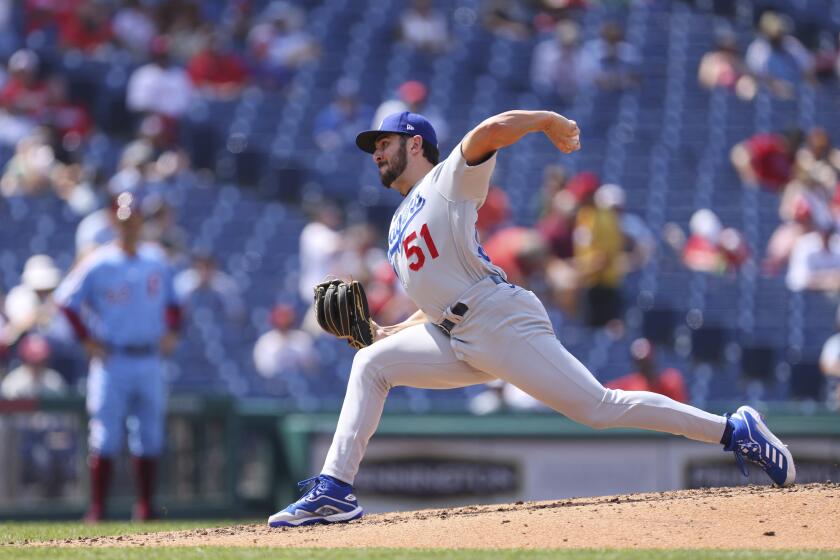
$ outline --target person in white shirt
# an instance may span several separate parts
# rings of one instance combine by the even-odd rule
[[[414,0],[411,7],[402,14],[400,21],[399,31],[401,39],[413,47],[434,54],[442,52],[448,47],[450,39],[446,20],[442,14],[434,10],[430,0]]]
[[[338,209],[329,205],[323,205],[315,209],[313,220],[303,228],[299,240],[300,271],[299,290],[300,297],[304,301],[309,302],[313,299],[312,286],[320,282],[330,273],[337,274],[336,265],[343,248],[342,236],[338,229],[341,219]]]
[[[171,65],[168,42],[165,37],[158,37],[153,40],[151,45],[152,61],[138,68],[132,73],[127,86],[127,105],[130,111],[141,113],[156,113],[175,119],[181,117],[187,110],[193,95],[193,85],[185,69],[180,67]]]
[[[50,357],[50,348],[46,339],[42,335],[30,334],[22,339],[18,348],[19,355],[23,363],[7,375],[0,385],[0,398],[7,399],[29,399],[47,396],[60,396],[67,393],[67,387],[66,383],[59,373],[47,367],[47,363]]]
[[[534,90],[548,98],[559,97],[560,101],[569,101],[577,92],[580,85],[581,69],[580,32],[577,22],[569,20],[563,20],[557,24],[554,36],[539,43],[534,50],[531,66],[531,82]]]
[[[273,329],[261,335],[254,346],[253,357],[257,372],[264,377],[269,378],[278,377],[285,373],[297,373],[313,371],[318,363],[312,338],[309,334],[301,330],[293,328],[296,319],[294,310],[291,306],[279,304],[271,311],[271,321]]]
[[[791,254],[786,281],[788,288],[793,291],[801,291],[810,290],[832,292],[840,292],[840,237],[836,234],[835,225],[831,223],[823,226],[819,230],[804,235],[797,241]]]

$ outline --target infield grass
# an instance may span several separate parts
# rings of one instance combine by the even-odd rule
[[[75,522],[0,523],[0,560],[39,559],[80,560],[219,560],[233,559],[256,560],[374,560],[476,560],[480,559],[507,560],[545,560],[549,559],[578,560],[818,560],[840,559],[840,551],[663,550],[616,550],[594,549],[572,550],[444,550],[418,549],[290,549],[259,547],[146,547],[129,548],[107,547],[39,547],[27,546],[40,541],[63,540],[76,538],[170,531],[203,527],[208,528],[257,522],[245,520],[187,520],[183,521],[164,521],[141,524],[124,522],[110,522],[97,525],[87,525]]]
[[[0,522],[0,545],[21,545],[37,541],[60,540],[87,537],[94,537],[192,529],[201,527],[206,528],[249,523],[257,521],[243,520],[194,520],[172,521],[166,520],[143,523],[121,522],[106,522],[94,525],[89,525],[75,521],[69,522],[22,522],[6,523]]]

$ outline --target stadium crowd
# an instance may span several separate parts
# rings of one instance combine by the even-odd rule
[[[74,262],[114,238],[110,202],[124,192],[143,194],[144,239],[161,244],[177,271],[176,290],[188,309],[210,309],[213,323],[231,331],[252,320],[263,332],[252,344],[253,368],[270,382],[292,375],[315,375],[321,359],[316,340],[322,336],[308,309],[312,285],[328,274],[354,277],[366,285],[374,317],[383,325],[398,321],[413,311],[383,252],[383,221],[350,215],[324,199],[296,202],[309,219],[298,240],[298,291],[286,287],[259,295],[270,313],[255,320],[243,302],[241,288],[212,246],[197,245],[198,232],[185,229],[171,200],[176,184],[187,189],[212,189],[217,183],[213,164],[220,149],[236,152],[235,142],[209,134],[189,120],[197,100],[226,101],[261,92],[282,105],[294,89],[296,74],[324,55],[312,29],[311,8],[302,3],[111,0],[25,0],[0,2],[3,68],[0,77],[0,146],[5,154],[0,189],[4,198],[51,196],[60,198],[77,221]],[[737,275],[746,262],[759,260],[765,275],[786,274],[788,289],[823,291],[835,298],[840,291],[839,189],[840,155],[828,130],[818,126],[807,130],[761,131],[731,147],[731,161],[744,187],[778,193],[780,222],[767,247],[750,247],[743,233],[722,223],[712,208],[697,208],[685,231],[675,222],[656,230],[628,208],[623,186],[601,180],[599,171],[546,166],[536,202],[538,221],[514,224],[504,184],[493,186],[477,222],[484,248],[514,282],[539,293],[568,321],[596,329],[625,344],[640,373],[618,382],[621,386],[669,387],[680,400],[689,400],[680,373],[669,369],[666,383],[653,375],[651,342],[627,340],[625,322],[628,299],[624,281],[640,272],[658,251],[673,251],[687,269],[713,275]],[[617,19],[604,22],[597,36],[584,41],[580,23],[595,2],[485,1],[472,14],[486,32],[515,41],[533,41],[531,88],[545,106],[562,112],[591,91],[619,92],[640,86],[642,56]],[[794,19],[756,3],[754,39],[743,49],[724,8],[713,46],[697,65],[697,80],[705,89],[722,90],[749,102],[762,90],[781,100],[793,98],[802,84],[834,88],[840,69],[836,28],[808,29],[797,35]],[[0,318],[0,373],[6,372],[0,390],[5,399],[81,391],[86,359],[50,296],[73,263],[57,264],[58,255],[32,254],[21,269],[19,285],[6,286]],[[409,110],[427,113],[447,147],[463,132],[452,128],[440,105],[430,104],[431,85],[408,76],[375,107],[361,94],[358,80],[336,79],[333,102],[320,108],[308,132],[321,153],[352,151],[355,133],[394,111]],[[433,61],[460,48],[449,9],[427,0],[407,2],[393,28],[393,41]],[[838,347],[836,334],[826,344],[821,363],[826,375],[837,375]],[[85,70],[87,63],[111,66],[104,84],[92,80]],[[100,147],[118,147],[110,157]],[[478,403],[474,410],[495,409]]]

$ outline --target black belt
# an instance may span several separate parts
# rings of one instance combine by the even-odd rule
[[[121,354],[131,356],[144,356],[158,353],[159,345],[149,344],[125,345],[115,345],[106,343],[105,347],[108,352],[116,354]]]
[[[461,302],[457,302],[456,304],[451,307],[452,314],[462,317],[469,309],[467,305]],[[437,325],[447,336],[451,336],[451,330],[455,325],[450,319],[446,319]]]
[[[451,313],[460,317],[463,317],[465,313],[469,310],[468,306],[462,302],[458,302],[450,308]],[[455,327],[455,323],[448,319],[446,319],[437,325],[447,336],[451,336],[451,330]],[[508,282],[500,276],[496,275],[493,275],[489,277],[495,284],[499,285],[504,284],[513,287],[513,284]]]

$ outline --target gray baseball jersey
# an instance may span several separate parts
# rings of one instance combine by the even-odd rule
[[[444,161],[439,164],[412,188],[398,208],[391,221],[388,243],[388,257],[408,296],[435,322],[440,322],[447,307],[458,300],[459,296],[482,279],[490,275],[505,277],[504,271],[492,263],[480,244],[475,226],[478,212],[487,195],[490,177],[495,166],[496,154],[479,165],[469,166],[464,158],[459,144]]]

